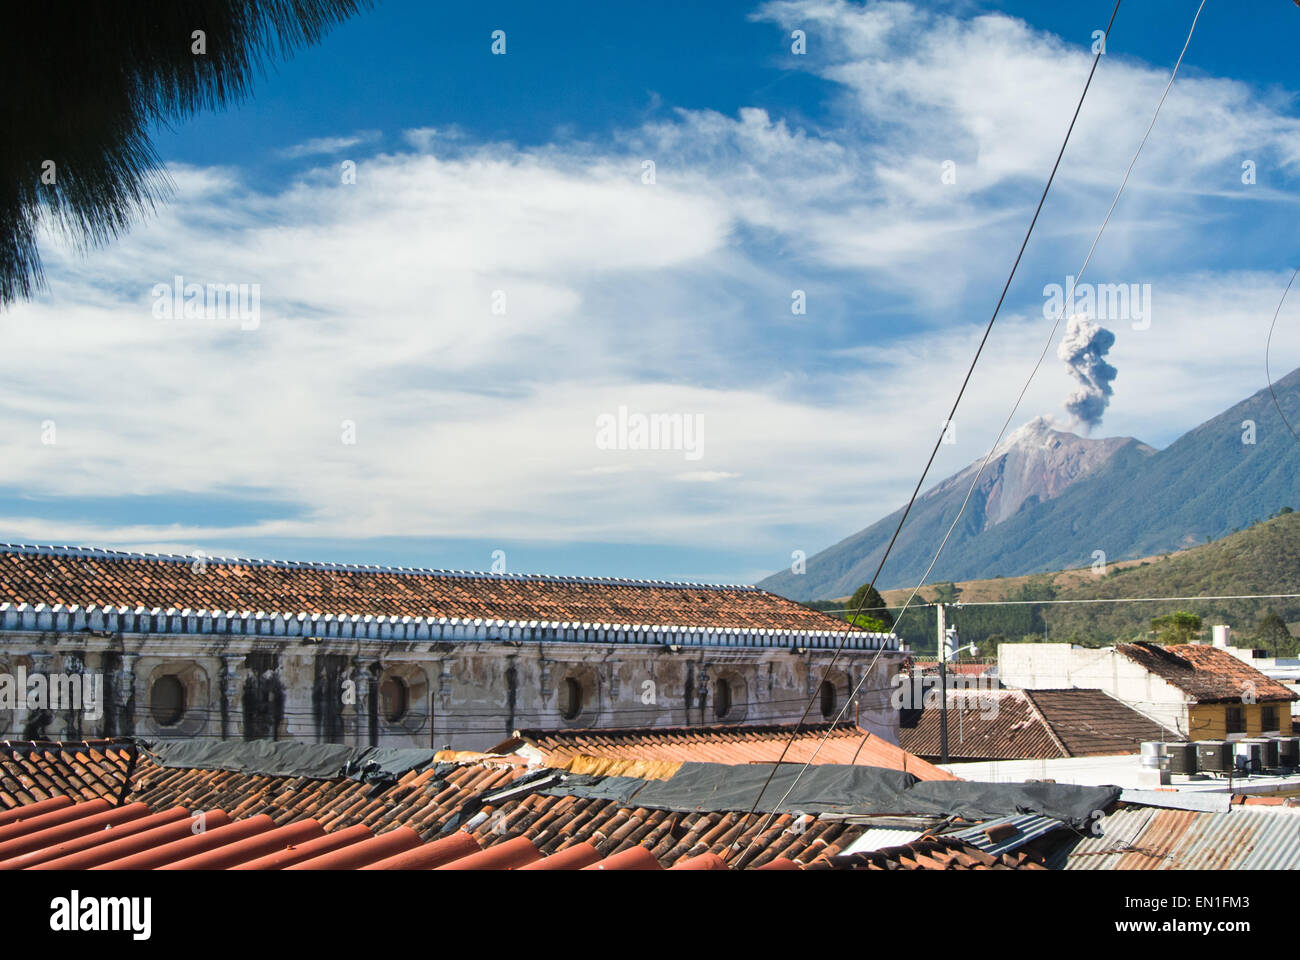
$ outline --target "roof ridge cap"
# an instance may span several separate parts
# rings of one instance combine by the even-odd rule
[[[12,543],[0,543],[0,554],[7,553],[72,558],[192,563],[199,561],[215,564],[274,567],[284,569],[311,569],[338,572],[383,573],[492,580],[511,582],[584,583],[645,587],[688,588],[721,591],[729,590],[769,593],[756,585],[570,574],[513,573],[325,561],[284,560],[242,557],[210,556],[202,553],[176,554],[117,550],[109,548],[69,545],[47,545]]]
[[[1075,755],[1070,751],[1041,710],[1033,695],[1035,691],[1028,689],[1024,689],[1025,700],[1033,714],[1043,726],[1052,740],[1067,758]]]

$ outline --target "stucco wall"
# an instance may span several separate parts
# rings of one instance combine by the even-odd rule
[[[1188,699],[1180,690],[1111,648],[1084,648],[1065,643],[1025,643],[1021,644],[1000,644],[998,648],[999,679],[1004,686],[1025,689],[1057,689],[1076,688],[1101,689],[1153,720],[1185,736],[1188,732]]]
[[[706,724],[789,722],[799,717],[831,658],[830,651],[799,652],[783,648],[683,647],[676,651],[659,646],[586,643],[409,643],[215,636],[69,635],[36,633],[0,635],[0,674],[21,665],[33,672],[83,671],[103,676],[106,705],[97,721],[71,710],[38,717],[35,711],[0,711],[0,734],[13,740],[28,735],[57,739],[132,734],[156,737],[273,737],[367,745],[481,749],[493,746],[520,728],[675,726]],[[897,743],[897,713],[888,707],[890,691],[904,654],[883,652],[855,704],[843,712],[843,723],[856,722]],[[832,674],[834,713],[838,715],[876,652],[845,650]],[[184,691],[184,712],[174,723],[163,725],[155,718],[151,702],[160,677],[175,677]],[[406,708],[393,720],[383,714],[384,691]],[[573,690],[568,681],[576,683],[579,703],[572,717],[563,714]],[[729,709],[719,716],[719,681],[725,682]],[[808,719],[821,721],[819,696]]]

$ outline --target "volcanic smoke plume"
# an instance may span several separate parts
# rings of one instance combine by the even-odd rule
[[[1066,363],[1070,373],[1081,385],[1066,399],[1065,408],[1082,426],[1089,429],[1099,424],[1112,392],[1111,383],[1118,371],[1102,359],[1114,343],[1115,337],[1112,332],[1084,316],[1070,316],[1065,337],[1058,349],[1058,357]]]

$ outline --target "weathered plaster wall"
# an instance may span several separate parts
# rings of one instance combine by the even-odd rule
[[[826,650],[799,651],[774,647],[677,647],[605,643],[471,642],[404,642],[343,639],[32,633],[0,633],[0,674],[22,666],[48,674],[81,670],[104,675],[104,714],[92,722],[80,711],[0,711],[0,736],[64,739],[131,734],[154,737],[289,738],[360,745],[488,748],[522,728],[677,726],[724,722],[758,724],[798,719],[810,697],[816,697],[809,721],[821,721],[823,702],[846,723],[856,722],[897,743],[897,714],[888,707],[893,678],[905,654],[890,650],[882,654],[855,702],[846,707],[852,688],[866,673],[875,651],[845,650],[830,676],[834,691],[823,700],[817,688],[833,654]],[[174,723],[160,724],[151,701],[161,677],[175,677],[184,689],[185,710]]]

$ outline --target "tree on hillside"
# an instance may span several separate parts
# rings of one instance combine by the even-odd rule
[[[857,611],[861,611],[861,615],[852,621],[857,625],[862,626],[866,629],[873,629],[858,621],[869,618],[881,625],[876,628],[877,632],[888,632],[894,624],[894,619],[885,606],[885,602],[878,591],[869,583],[861,586],[853,595],[847,605],[847,610],[850,617]]]
[[[961,588],[954,583],[950,581],[943,583],[939,583],[935,585],[936,595],[936,602],[945,603],[954,603],[961,592]]]
[[[849,616],[845,618],[857,628],[870,632],[883,633],[887,633],[891,631],[891,626],[878,618],[864,614],[854,616]]]
[[[1270,609],[1260,620],[1256,626],[1254,639],[1262,648],[1270,651],[1274,657],[1294,655],[1296,643],[1286,624],[1276,612]]]
[[[170,124],[202,109],[220,107],[247,97],[257,76],[274,59],[321,40],[333,26],[372,4],[371,0],[170,0],[164,3],[101,3],[62,5],[19,3],[6,5],[4,30],[0,30],[0,88],[5,91],[0,117],[0,241],[0,307],[30,296],[44,284],[37,240],[43,226],[56,229],[82,250],[110,241],[171,192],[148,132],[157,126]]]
[[[1162,644],[1181,644],[1191,642],[1197,638],[1202,629],[1202,617],[1182,610],[1174,613],[1155,618],[1150,621],[1150,629],[1155,635],[1155,642]]]

